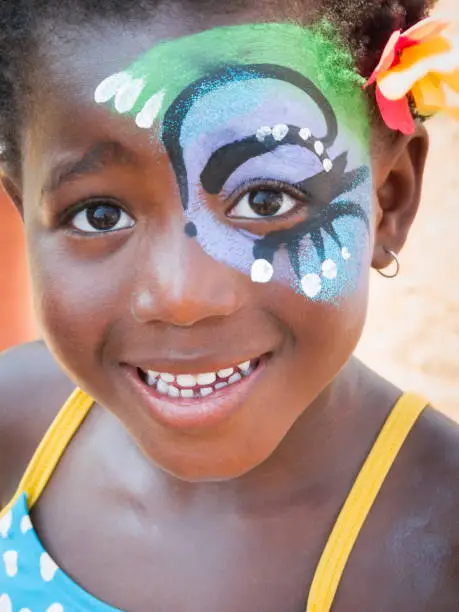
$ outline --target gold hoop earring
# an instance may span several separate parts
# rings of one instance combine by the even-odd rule
[[[396,278],[399,275],[401,267],[400,260],[397,254],[393,251],[384,246],[383,248],[386,253],[392,257],[394,262],[395,262],[396,266],[395,272],[391,274],[388,274],[378,269],[377,272],[382,276],[385,278],[390,279]]]

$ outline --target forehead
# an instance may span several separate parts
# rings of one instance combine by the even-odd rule
[[[164,120],[172,104],[177,108],[176,114],[183,118],[199,100],[225,88],[233,103],[240,100],[241,88],[235,89],[234,85],[246,85],[245,89],[252,89],[254,81],[269,80],[275,83],[264,97],[272,100],[286,95],[285,87],[279,89],[279,82],[291,85],[291,97],[295,94],[292,87],[309,95],[316,104],[319,97],[325,97],[339,120],[345,122],[356,137],[368,140],[368,124],[364,98],[361,88],[362,80],[355,71],[351,55],[344,47],[332,25],[324,20],[311,28],[284,23],[253,24],[217,28],[197,34],[159,43],[121,70],[107,76],[95,90],[95,102],[109,103],[115,112],[133,117],[140,128],[150,128],[156,119]],[[258,101],[258,96],[246,96],[246,104],[250,107],[250,99]]]
[[[117,117],[127,120],[131,131],[150,141],[159,130],[180,145],[203,143],[203,135],[237,126],[239,135],[248,135],[256,126],[256,118],[262,125],[289,121],[308,128],[310,118],[315,126],[327,125],[325,107],[331,108],[341,136],[346,133],[346,142],[368,151],[369,129],[367,102],[350,53],[342,43],[334,27],[323,20],[311,28],[287,23],[261,23],[217,27],[190,35],[155,40],[150,27],[129,29],[101,26],[97,39],[84,31],[81,38],[49,50],[48,74],[41,70],[39,88],[45,96],[34,118],[41,124],[39,132],[48,134],[45,150],[39,152],[43,160],[51,147],[66,147],[78,141],[84,148],[92,138],[99,139],[120,125],[126,135],[125,124],[116,122]]]

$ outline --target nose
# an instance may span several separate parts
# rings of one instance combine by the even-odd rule
[[[131,302],[131,311],[134,318],[141,323],[157,321],[180,327],[188,327],[206,319],[218,317],[226,317],[238,311],[242,307],[243,289],[240,273],[206,254],[195,238],[187,236],[182,228],[181,232],[175,232],[159,243],[155,240],[151,242],[147,249],[143,249],[142,257],[135,262],[138,272]]]

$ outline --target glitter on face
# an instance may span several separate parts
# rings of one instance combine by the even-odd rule
[[[338,42],[325,38],[322,31],[284,24],[260,24],[210,30],[197,35],[159,44],[125,71],[107,78],[96,90],[95,102],[112,104],[116,112],[131,114],[140,129],[150,129],[158,121],[161,136],[177,178],[185,217],[184,231],[210,256],[250,276],[254,283],[265,284],[275,279],[290,284],[307,298],[330,302],[355,288],[359,278],[362,262],[369,252],[369,215],[371,200],[371,173],[369,165],[369,124],[366,103],[350,55]],[[310,209],[304,219],[286,230],[276,230],[276,221],[271,217],[264,234],[253,235],[222,219],[207,207],[203,192],[223,199],[255,179],[261,184],[265,179],[280,185],[277,191],[287,194],[290,186],[305,194],[303,208]],[[324,52],[337,61],[323,63]]]

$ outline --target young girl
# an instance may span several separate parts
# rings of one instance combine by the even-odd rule
[[[421,119],[442,109],[459,116],[459,52],[446,23],[428,17],[428,0],[267,0],[263,2],[71,0],[15,1],[0,4],[2,181],[24,216],[37,314],[45,341],[6,353],[1,357],[0,464],[0,612],[198,612],[458,611],[459,605],[458,556],[459,428],[414,395],[404,394],[351,357],[364,325],[371,266],[389,276],[399,272],[399,254],[417,210],[428,143]]]

